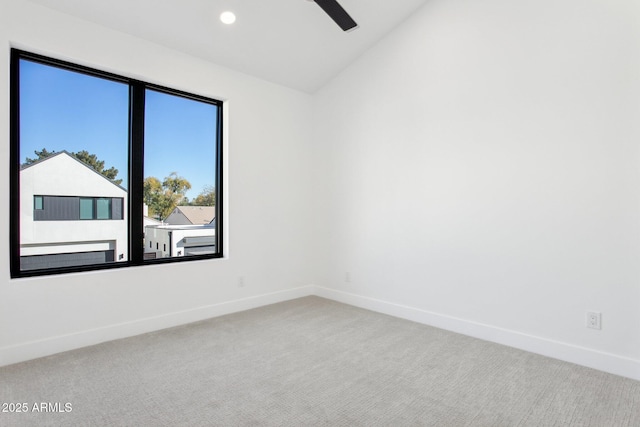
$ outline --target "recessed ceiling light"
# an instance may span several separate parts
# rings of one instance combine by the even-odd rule
[[[220,19],[223,23],[228,25],[232,24],[236,21],[236,17],[234,13],[230,11],[225,11],[220,15]]]

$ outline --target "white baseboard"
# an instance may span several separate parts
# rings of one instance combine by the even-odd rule
[[[154,317],[38,340],[0,348],[0,366],[16,363],[117,339],[124,338],[246,310],[306,296],[313,295],[377,312],[516,348],[637,380],[640,380],[640,360],[633,359],[522,333],[419,309],[323,287],[311,285],[282,291],[210,305]]]
[[[311,289],[314,295],[377,312],[466,335],[488,341],[497,343],[606,372],[630,378],[640,381],[640,360],[637,360],[561,342],[551,340],[514,331],[431,312],[411,307],[348,293],[324,287],[315,286]]]
[[[4,347],[0,347],[0,366],[8,365],[113,340],[132,336],[229,314],[306,296],[314,294],[310,285],[297,288],[230,301],[167,314],[78,332]]]

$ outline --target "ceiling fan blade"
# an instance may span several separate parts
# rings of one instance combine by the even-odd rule
[[[336,0],[314,0],[344,31],[348,31],[353,29],[357,27],[358,25]]]

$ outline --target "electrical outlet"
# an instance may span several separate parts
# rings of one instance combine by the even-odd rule
[[[588,328],[600,330],[602,329],[601,320],[602,322],[602,316],[600,312],[587,312],[586,319],[586,325]]]
[[[240,288],[245,286],[245,280],[244,276],[239,276],[237,282],[237,286],[240,287]]]

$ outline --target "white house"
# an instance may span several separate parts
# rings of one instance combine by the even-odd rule
[[[25,270],[37,268],[71,266],[128,260],[127,228],[127,191],[64,151],[24,167],[20,172],[20,245],[21,269]]]
[[[177,206],[167,218],[162,222],[153,223],[147,216],[147,209],[145,205],[145,250],[144,255],[145,259],[151,259],[215,253],[216,247],[215,224],[215,206]]]
[[[177,257],[215,253],[216,246],[215,225],[211,224],[205,225],[150,225],[145,227],[145,258],[149,259],[171,257]]]
[[[163,222],[151,217],[149,217],[148,209],[148,205],[144,204],[143,207],[143,225],[144,227],[148,226],[157,225],[161,225],[164,223]]]

